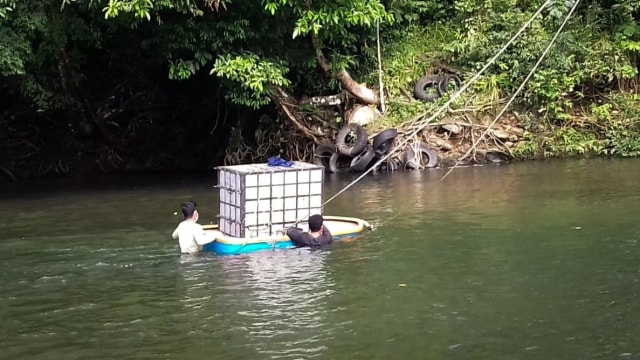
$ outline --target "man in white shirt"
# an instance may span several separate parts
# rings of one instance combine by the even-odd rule
[[[184,220],[179,223],[172,235],[173,239],[178,239],[182,254],[193,254],[202,251],[202,246],[215,240],[216,238],[217,232],[206,233],[201,225],[197,223],[199,216],[198,212],[196,208],[196,203],[192,201],[188,201],[182,204],[181,209],[184,219]]]

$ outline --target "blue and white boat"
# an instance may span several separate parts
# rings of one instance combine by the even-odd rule
[[[214,242],[204,245],[203,250],[225,255],[240,254],[266,250],[291,248],[296,247],[286,234],[271,235],[264,235],[256,237],[244,238],[230,236],[218,231],[218,225],[213,224],[211,225],[204,225],[205,230],[210,232],[217,231],[217,236]],[[367,221],[360,219],[351,217],[331,216],[326,215],[324,218],[324,224],[331,233],[334,239],[338,241],[356,238],[358,236],[371,229],[371,225]],[[301,224],[299,227],[306,231],[305,224]]]

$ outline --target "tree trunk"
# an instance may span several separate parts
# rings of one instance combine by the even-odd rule
[[[364,104],[380,105],[380,100],[376,93],[365,85],[357,83],[346,70],[341,70],[336,73],[332,70],[330,65],[323,53],[317,36],[312,35],[312,41],[316,54],[317,59],[320,66],[325,72],[329,76],[339,81],[342,85],[344,89]]]

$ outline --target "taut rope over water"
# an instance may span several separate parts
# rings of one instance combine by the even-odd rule
[[[470,86],[475,82],[488,67],[492,65],[495,61],[522,33],[545,8],[550,4],[552,0],[547,0],[518,31],[487,63],[481,70],[477,73],[465,84],[458,89],[445,104],[444,104],[430,117],[419,127],[411,132],[411,135],[415,135],[421,131],[440,114]],[[323,203],[322,206],[327,204],[363,178],[370,172],[377,167],[408,142],[410,136],[408,136],[402,141],[386,155],[380,159],[372,166],[358,177]],[[426,112],[421,115],[422,116],[426,115]]]
[[[463,156],[458,159],[454,166],[449,169],[441,179],[442,182],[455,168],[457,168],[461,161],[466,157],[476,148],[479,143],[486,135],[511,104],[515,98],[521,91],[542,62],[571,16],[579,4],[580,0],[576,0],[573,6],[561,25],[536,63],[527,76],[499,113],[482,134]]]
[[[508,102],[481,136],[473,145],[467,153],[459,159],[457,163],[441,178],[441,181],[453,171],[459,164],[461,160],[465,158],[486,134],[492,126],[493,126],[515,98],[515,96],[519,93],[541,63],[562,30],[577,7],[580,0],[576,0],[576,1],[572,8],[544,51],[528,75]],[[401,209],[380,224],[379,226],[383,225],[392,220],[411,207],[409,205],[403,209]]]

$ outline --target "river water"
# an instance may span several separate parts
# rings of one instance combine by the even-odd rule
[[[170,233],[180,218],[175,213],[184,199],[197,199],[203,224],[218,214],[215,176],[137,176],[84,180],[47,181],[3,186],[0,192],[0,359],[13,359],[446,359],[639,359],[640,349],[640,180],[640,160],[587,160],[540,162],[456,169],[442,182],[443,169],[378,174],[366,178],[325,206],[325,214],[363,217],[378,228],[353,242],[339,242],[324,251],[296,249],[223,257],[210,254],[197,257],[180,256]],[[335,173],[326,177],[325,198],[330,197],[356,176]]]

